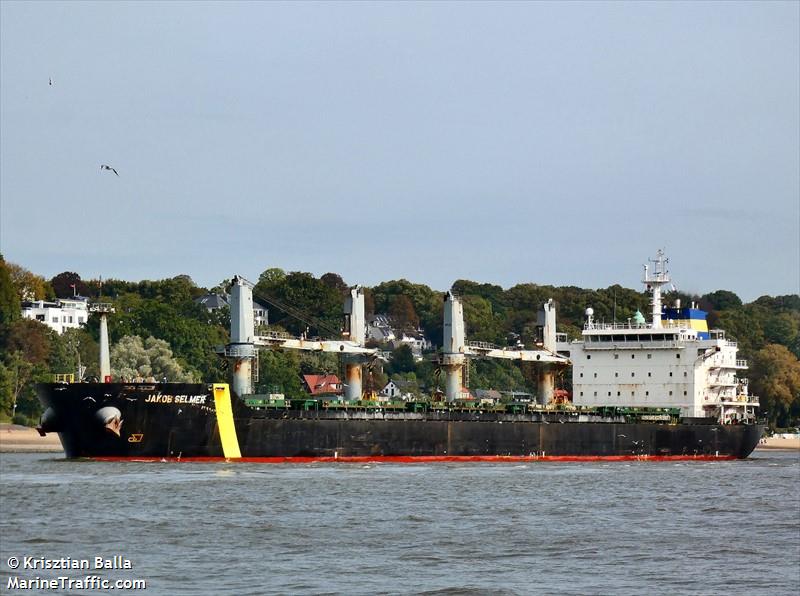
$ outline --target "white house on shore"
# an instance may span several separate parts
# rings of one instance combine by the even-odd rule
[[[375,316],[368,321],[366,332],[366,339],[382,343],[389,343],[395,340],[395,334],[387,315],[380,314]]]
[[[414,392],[417,388],[416,384],[410,382],[402,379],[393,379],[388,382],[378,394],[378,401],[402,400],[406,401],[413,400],[415,396]]]
[[[88,298],[77,296],[68,299],[62,299],[52,302],[42,300],[36,301],[26,301],[22,303],[22,317],[30,319],[40,321],[61,335],[66,330],[72,328],[78,328],[84,325],[88,319]]]
[[[402,332],[400,339],[395,339],[391,344],[396,348],[404,345],[408,345],[416,361],[422,360],[422,352],[432,348],[432,343],[426,338],[422,332],[418,330],[416,333],[412,333]]]

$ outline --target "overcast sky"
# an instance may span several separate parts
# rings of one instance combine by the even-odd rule
[[[402,3],[380,3],[2,2],[0,9],[0,249],[6,259],[47,277],[69,269],[86,278],[158,279],[184,273],[208,287],[237,273],[254,280],[265,268],[340,273],[348,283],[369,285],[403,277],[444,291],[459,277],[506,286],[526,282],[599,288],[616,283],[640,289],[641,264],[663,247],[678,290],[701,293],[728,288],[744,298],[800,292],[800,3]],[[114,166],[120,174],[100,170],[100,163]]]

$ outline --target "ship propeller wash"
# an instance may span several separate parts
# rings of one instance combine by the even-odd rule
[[[334,339],[312,339],[279,333],[257,334],[254,327],[252,284],[238,275],[232,279],[231,342],[216,351],[231,361],[232,383],[202,384],[156,383],[49,383],[36,385],[45,410],[39,432],[58,432],[67,457],[151,459],[173,461],[219,460],[277,462],[334,461],[462,461],[729,459],[746,458],[758,443],[764,427],[756,421],[758,399],[748,394],[746,378],[738,376],[747,363],[737,359],[737,344],[725,338],[724,332],[707,328],[704,312],[694,307],[662,306],[662,288],[670,282],[664,255],[660,250],[642,279],[651,299],[650,323],[639,312],[627,323],[598,323],[589,307],[581,339],[570,341],[556,330],[556,305],[552,300],[542,305],[538,320],[541,342],[532,349],[500,347],[466,340],[462,303],[452,292],[444,296],[444,330],[440,364],[445,374],[445,399],[377,402],[362,394],[362,367],[376,357],[376,351],[365,346],[364,290],[354,287],[344,301],[344,336]],[[340,354],[346,377],[344,400],[333,397],[294,399],[254,393],[254,376],[260,348],[306,350]],[[463,398],[463,369],[470,358],[494,358],[517,361],[536,369],[539,389],[535,400],[480,403]],[[572,365],[572,401],[555,400],[554,379],[558,370]]]

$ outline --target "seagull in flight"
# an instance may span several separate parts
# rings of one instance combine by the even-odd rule
[[[112,167],[108,165],[102,164],[100,167],[101,170],[104,170],[113,171],[115,175],[119,176],[119,175],[115,168]]]

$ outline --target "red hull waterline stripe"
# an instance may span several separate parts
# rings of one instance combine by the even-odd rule
[[[218,462],[239,463],[293,464],[326,463],[405,463],[470,462],[482,462],[509,463],[550,461],[561,462],[612,461],[723,461],[739,459],[734,455],[623,455],[603,456],[588,455],[542,456],[502,456],[498,455],[476,456],[448,456],[357,456],[335,457],[246,457],[236,458],[214,457],[139,457],[135,456],[113,457],[100,456],[87,458],[96,461],[115,461],[176,463],[180,462],[195,463],[214,463]]]

